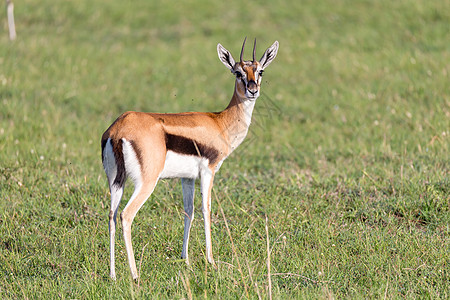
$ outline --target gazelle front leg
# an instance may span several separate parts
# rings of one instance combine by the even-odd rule
[[[205,232],[206,248],[206,254],[208,262],[215,266],[215,262],[214,261],[212,252],[211,231],[211,192],[213,184],[214,176],[214,171],[208,167],[204,167],[201,171],[201,182],[202,204],[202,210],[204,221]]]
[[[186,259],[186,263],[189,264],[188,251],[188,246],[191,226],[194,216],[194,201],[195,183],[195,179],[189,178],[182,178],[181,181],[182,185],[183,199],[185,216],[184,219],[184,230],[183,245],[181,257],[182,259]]]

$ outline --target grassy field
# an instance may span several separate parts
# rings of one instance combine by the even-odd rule
[[[437,0],[363,1],[205,1],[36,1],[14,1],[18,40],[9,42],[4,10],[1,15],[0,58],[0,298],[50,298],[77,299],[154,298],[298,298],[450,298],[450,173],[450,2]],[[196,197],[196,217],[191,235],[189,267],[180,258],[183,230],[183,212],[180,180],[163,180],[138,214],[133,225],[133,240],[140,277],[139,283],[131,281],[121,233],[116,240],[117,283],[109,279],[108,225],[109,195],[100,157],[100,135],[119,114],[127,110],[166,112],[223,110],[231,97],[235,79],[217,58],[216,45],[220,42],[238,58],[243,37],[258,38],[258,56],[277,39],[280,43],[279,55],[267,70],[247,141],[227,159],[216,177],[214,189],[212,225],[213,251],[218,264],[217,270],[206,263],[199,188]],[[267,242],[270,249],[270,273],[268,269]]]

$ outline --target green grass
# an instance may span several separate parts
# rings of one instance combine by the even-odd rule
[[[448,1],[258,1],[186,1],[27,1],[14,1],[18,40],[9,42],[4,12],[1,18],[0,65],[0,298],[202,298],[268,298],[270,293],[276,298],[449,298],[450,222],[449,144],[450,128],[450,5]],[[205,263],[203,227],[198,188],[190,249],[191,267],[180,260],[183,225],[181,186],[178,180],[162,180],[153,195],[139,212],[133,225],[133,240],[140,277],[138,284],[131,281],[121,233],[116,240],[117,283],[109,280],[108,220],[109,194],[100,159],[100,135],[120,113],[129,110],[164,112],[197,111],[218,111],[225,107],[232,95],[233,77],[217,58],[216,46],[219,41],[237,57],[244,36],[258,38],[258,56],[277,39],[280,43],[279,55],[267,70],[248,139],[224,164],[215,179],[213,205],[213,251],[218,264],[217,271]],[[272,292],[268,290],[266,215],[268,219]]]

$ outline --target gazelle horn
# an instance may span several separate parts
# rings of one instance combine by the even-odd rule
[[[242,47],[240,55],[240,62],[243,62],[243,54],[246,41],[246,37],[245,37]]]
[[[255,62],[255,58],[256,46],[256,37],[254,41],[253,56],[253,62]]]

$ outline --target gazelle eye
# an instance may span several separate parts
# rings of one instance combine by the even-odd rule
[[[264,70],[260,70],[259,72],[259,76],[263,76]]]
[[[236,70],[235,74],[237,78],[242,78],[243,76],[241,72],[237,71]]]

